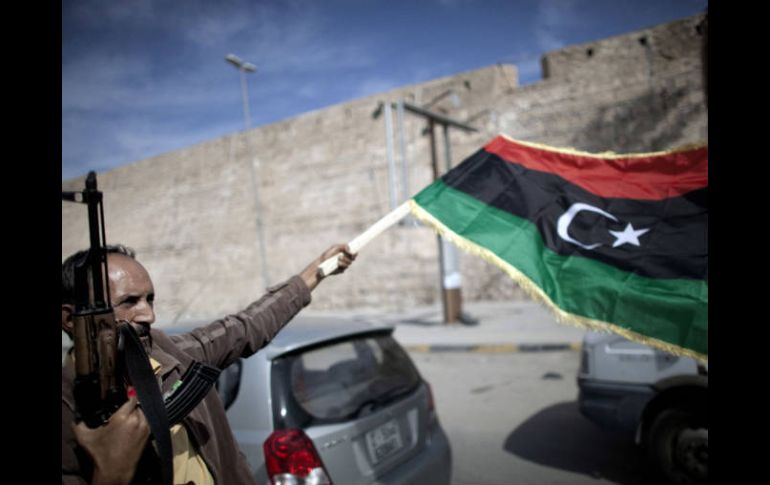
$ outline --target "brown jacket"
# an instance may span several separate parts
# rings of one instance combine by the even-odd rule
[[[161,364],[161,389],[166,393],[192,362],[196,360],[224,369],[240,357],[250,356],[266,345],[311,299],[310,292],[300,276],[295,276],[284,283],[271,287],[265,295],[242,311],[185,334],[171,336],[152,328],[151,335],[153,340],[151,356]],[[238,447],[228,423],[223,405],[213,388],[203,401],[182,421],[191,439],[200,452],[217,484],[230,485],[255,483],[248,464]],[[70,365],[62,368],[62,484],[81,484],[90,479],[91,467],[82,449],[77,446],[72,429],[74,404],[72,393],[74,370]]]

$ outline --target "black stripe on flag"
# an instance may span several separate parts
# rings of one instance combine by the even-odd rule
[[[578,255],[607,263],[623,270],[654,278],[706,279],[708,260],[707,229],[708,223],[707,186],[680,196],[654,201],[599,197],[554,174],[528,169],[502,159],[481,149],[441,178],[448,185],[490,205],[532,222],[538,229],[547,247],[560,255]]]

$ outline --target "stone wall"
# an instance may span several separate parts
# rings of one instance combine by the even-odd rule
[[[256,222],[260,216],[271,284],[294,274],[331,243],[350,241],[391,209],[389,180],[394,179],[398,203],[432,181],[429,138],[424,132],[425,120],[406,112],[404,119],[409,188],[403,189],[398,138],[394,140],[396,176],[389,175],[385,138],[384,111],[378,108],[381,102],[406,101],[444,114],[479,128],[476,134],[450,129],[452,162],[458,163],[500,132],[514,138],[591,151],[635,152],[660,150],[707,140],[707,115],[703,100],[701,61],[701,38],[696,29],[700,15],[634,33],[546,53],[542,61],[548,78],[519,88],[515,65],[496,65],[355,100],[134,163],[97,175],[104,194],[108,242],[132,245],[153,277],[158,298],[157,311],[159,324],[210,319],[243,306],[264,290]],[[363,250],[356,265],[343,277],[328,279],[314,293],[314,309],[376,307],[394,310],[440,300],[437,236],[427,228],[408,223],[390,229]],[[462,254],[463,295],[466,300],[526,298],[522,291],[500,270],[482,260]],[[82,205],[62,203],[62,258],[87,244],[86,213]],[[436,129],[439,165],[445,170],[443,133]],[[83,178],[63,182],[63,190],[82,190]]]

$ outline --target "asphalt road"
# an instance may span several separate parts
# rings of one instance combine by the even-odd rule
[[[580,415],[577,403],[576,373],[579,363],[579,352],[571,351],[521,353],[410,352],[421,374],[432,384],[439,420],[450,438],[453,454],[453,485],[602,484],[647,485],[656,483],[640,450],[623,436],[603,431]]]

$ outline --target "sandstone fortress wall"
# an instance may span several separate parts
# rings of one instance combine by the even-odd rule
[[[590,151],[640,152],[662,150],[707,140],[707,114],[703,94],[702,38],[697,28],[701,15],[620,36],[568,47],[543,55],[544,80],[520,88],[515,65],[495,65],[369,96],[133,163],[98,175],[100,187],[104,192],[108,242],[122,242],[135,248],[154,279],[158,300],[156,309],[159,325],[210,319],[245,305],[263,292],[257,232],[256,185],[271,285],[297,272],[331,243],[351,240],[391,209],[389,181],[394,177],[398,203],[432,181],[429,139],[424,133],[425,120],[406,112],[404,120],[408,188],[403,188],[398,138],[394,139],[396,176],[389,175],[383,114],[372,116],[380,103],[404,100],[419,106],[440,98],[430,109],[475,126],[480,132],[468,134],[450,129],[452,161],[458,163],[500,132],[513,138]],[[427,227],[407,223],[389,230],[364,249],[355,267],[343,277],[329,279],[314,294],[313,309],[378,307],[392,310],[440,301],[437,236]],[[480,259],[461,254],[463,300],[525,299],[525,295],[502,271]],[[62,203],[62,258],[87,245],[86,210],[80,204]],[[83,190],[83,177],[63,182],[62,190]],[[436,129],[439,162],[444,170],[444,135]]]

